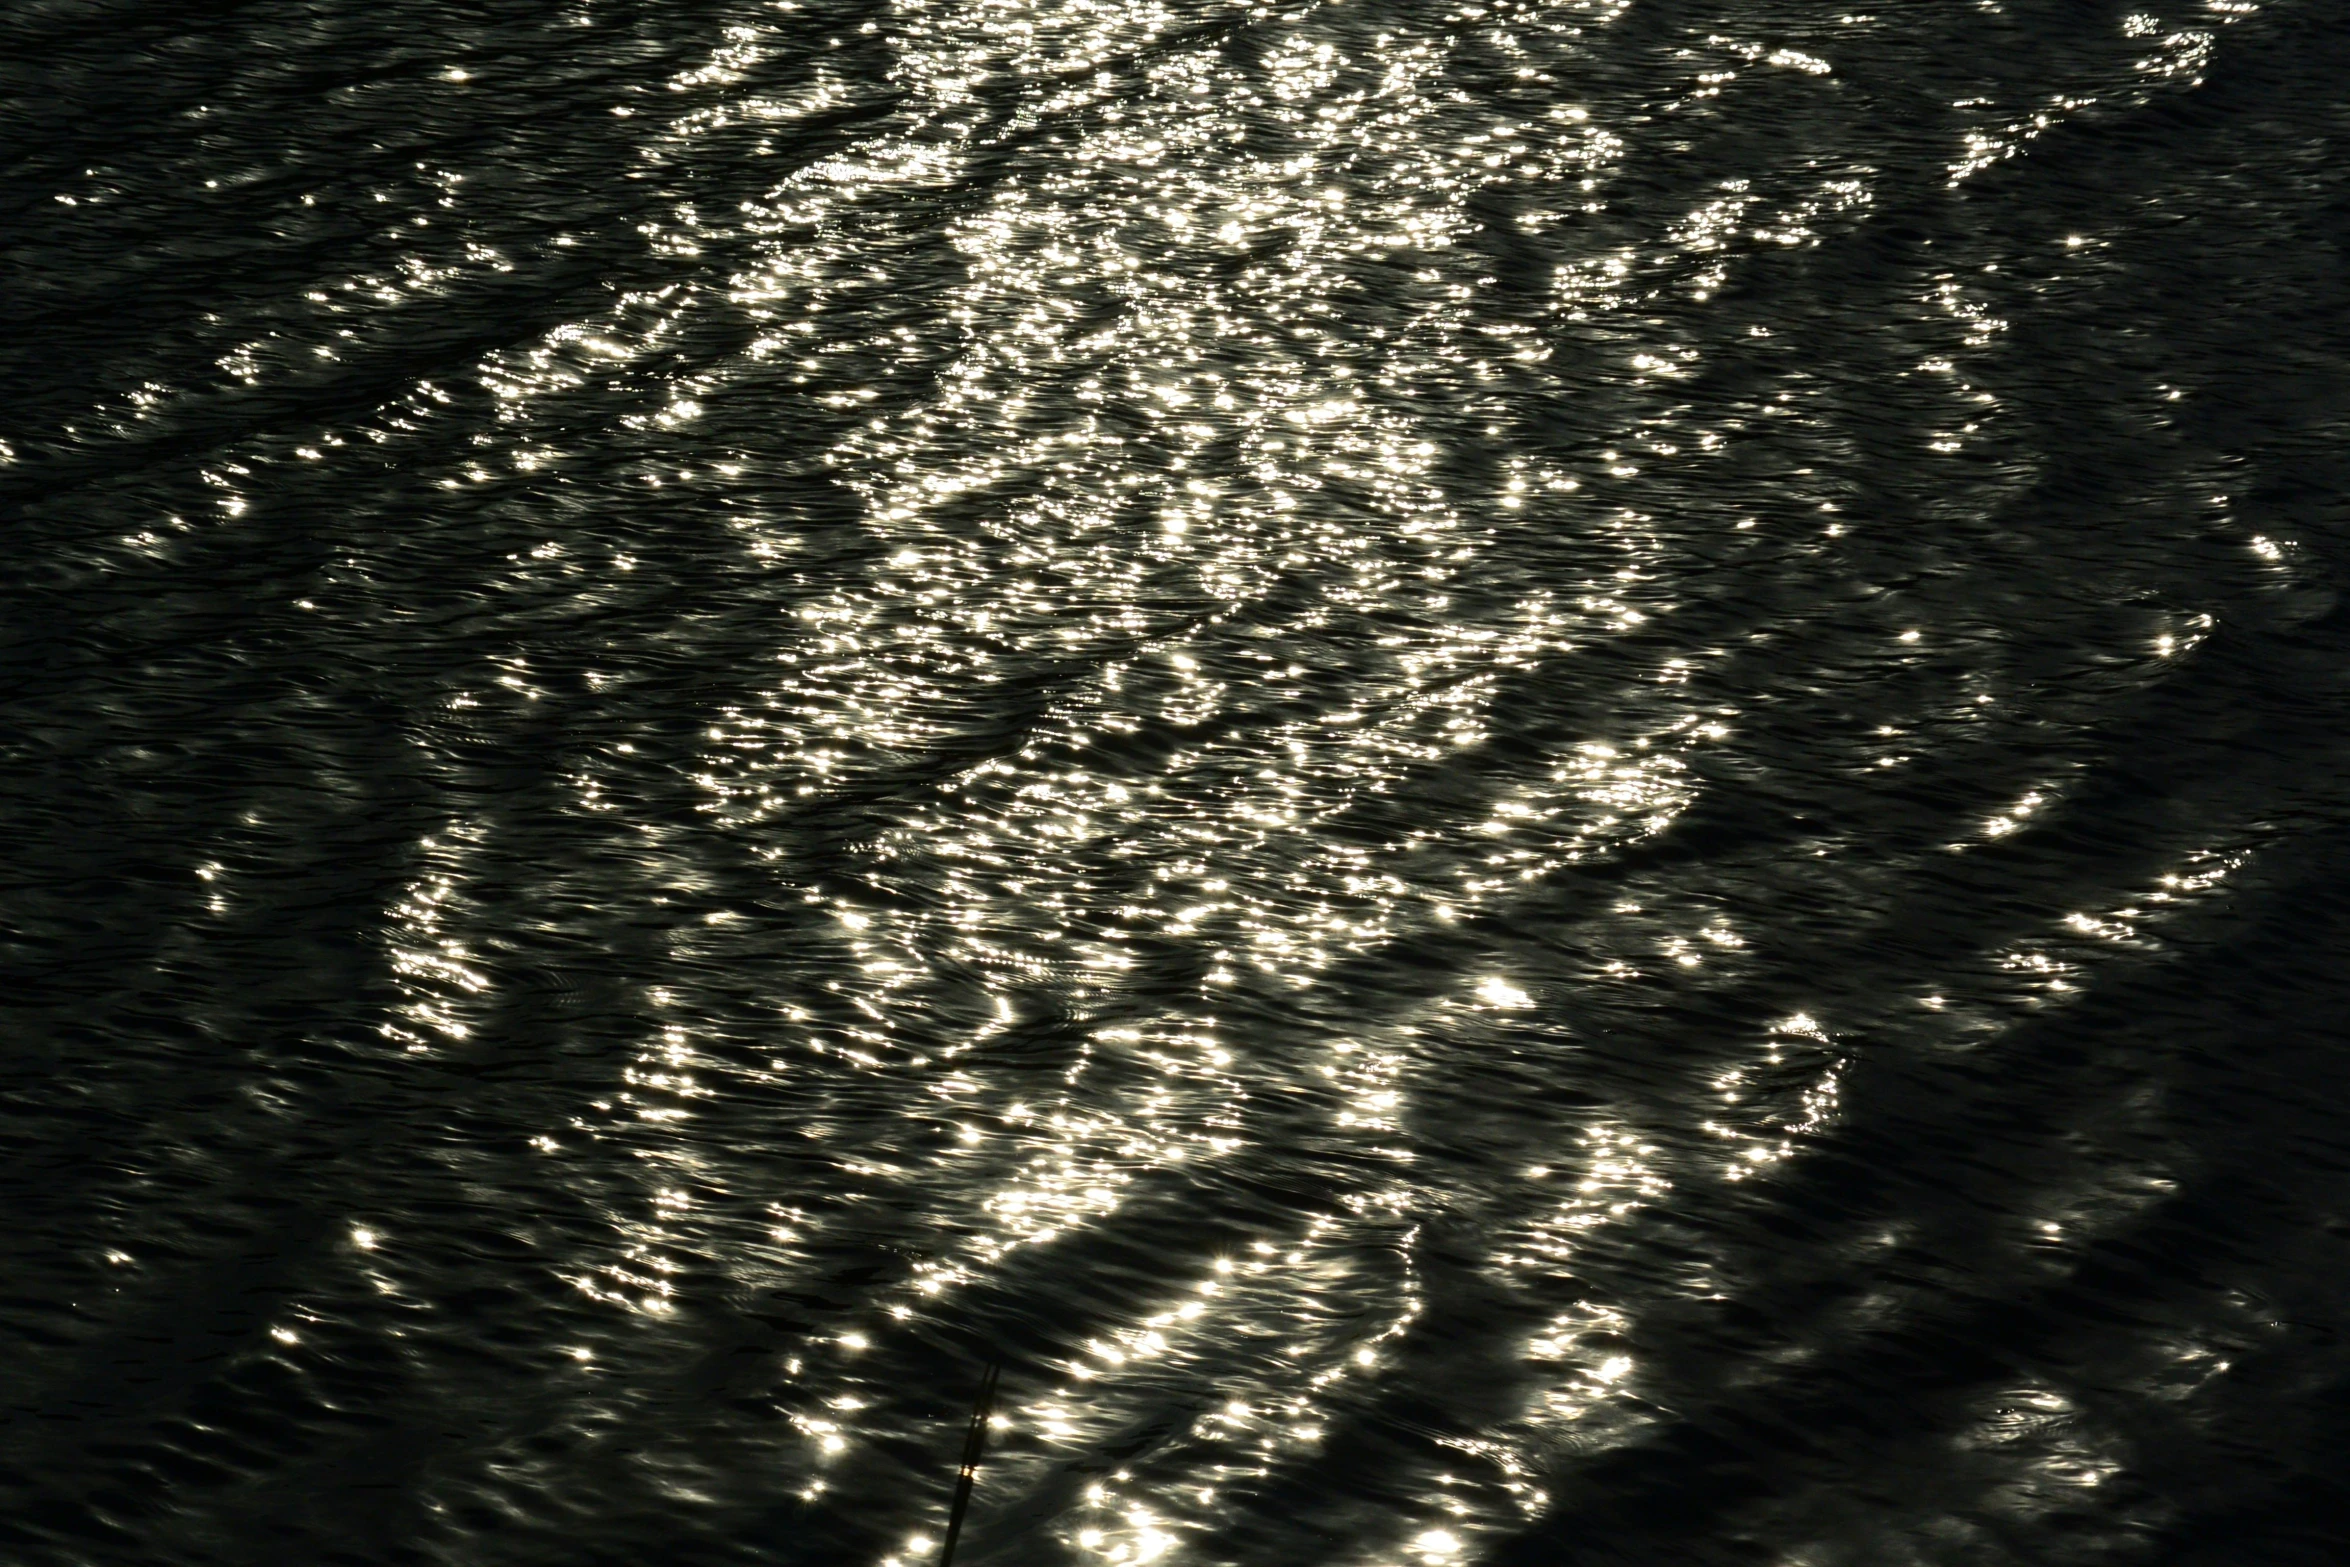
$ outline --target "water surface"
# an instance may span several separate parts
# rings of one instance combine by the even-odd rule
[[[2341,607],[2350,444],[2350,35],[2326,5],[1435,0],[698,0],[173,6],[52,0],[1,17],[0,445],[6,1213],[0,1549],[12,1564],[873,1564],[935,1561],[972,1394],[1000,1361],[1004,1398],[958,1562],[1351,1567],[2339,1562],[2346,1540],[2344,943],[2350,939],[2350,612]]]

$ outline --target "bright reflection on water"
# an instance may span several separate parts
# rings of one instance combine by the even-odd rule
[[[247,1526],[374,1549],[323,1512],[368,1472],[373,1535],[446,1562],[634,1559],[926,1563],[939,1551],[965,1401],[992,1358],[1005,1385],[962,1561],[1403,1564],[1558,1561],[1612,1529],[1631,1560],[1697,1560],[1733,1534],[1778,1562],[2038,1560],[2036,1528],[2088,1561],[2170,1518],[2129,1432],[2132,1407],[2195,1429],[2243,1347],[2281,1331],[2250,1285],[2225,1284],[2091,1354],[2058,1332],[1935,1381],[1886,1346],[1995,1333],[2165,1213],[2200,1167],[2172,1138],[2183,1073],[2149,1032],[2135,1067],[2105,1055],[2130,986],[2157,987],[2334,797],[2319,777],[2248,777],[2202,739],[2232,702],[2211,640],[2320,621],[2330,567],[2197,413],[2201,370],[2141,353],[2161,182],[2238,179],[2218,131],[2153,165],[2089,141],[2201,91],[2250,4],[2067,19],[2019,50],[2000,6],[1663,14],[1630,4],[779,3],[632,16],[589,5],[480,29],[423,75],[320,89],[376,152],[275,174],[263,76],[190,100],[207,190],[265,181],[273,234],[337,213],[293,282],[110,361],[102,397],[10,438],[0,475],[76,470],[61,581],[179,584],[304,522],[305,555],[234,653],[283,685],[220,723],[284,740],[276,776],[236,771],[156,856],[201,885],[142,958],[217,1038],[366,1000],[253,1064],[230,1123],[172,1116],[73,1221],[143,1306],[56,1308],[48,1339],[92,1358],[182,1291],[257,1298],[239,1386],[315,1450],[205,1458],[193,1379],[107,1403],[83,1456],[161,1559],[200,1560]],[[202,1228],[285,1181],[308,1214],[249,1288]],[[54,224],[160,199],[161,167],[74,177]],[[250,956],[352,902],[370,909],[334,957]],[[196,653],[149,652],[136,680],[243,701]],[[2107,202],[2029,182],[2063,147],[2084,190],[2111,156],[2139,183]],[[181,440],[134,484],[103,453]],[[146,691],[121,698],[123,733],[175,721]],[[341,892],[284,890],[346,845]]]

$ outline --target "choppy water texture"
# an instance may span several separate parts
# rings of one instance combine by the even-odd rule
[[[935,1561],[974,1390],[1000,1360],[1003,1403],[958,1559],[968,1567],[2337,1563],[2350,1545],[2345,950],[2350,947],[2350,536],[2350,28],[2331,4],[1420,0],[594,0],[181,5],[24,0],[0,17],[7,281],[0,332],[6,1053],[0,1556],[12,1564],[871,1564]]]

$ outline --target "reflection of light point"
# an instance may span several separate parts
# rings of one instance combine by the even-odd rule
[[[1525,991],[1495,976],[1482,981],[1477,989],[1478,996],[1489,1004],[1499,1007],[1519,1009],[1533,1006],[1533,998]]]

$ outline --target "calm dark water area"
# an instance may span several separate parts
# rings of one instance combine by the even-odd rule
[[[523,0],[15,1],[0,13],[0,767],[1,1564],[921,1567],[937,1560],[976,1390],[1002,1367],[960,1567],[1899,1567],[2337,1564],[2350,1557],[2350,357],[2350,13],[2323,0],[1720,0]]]

